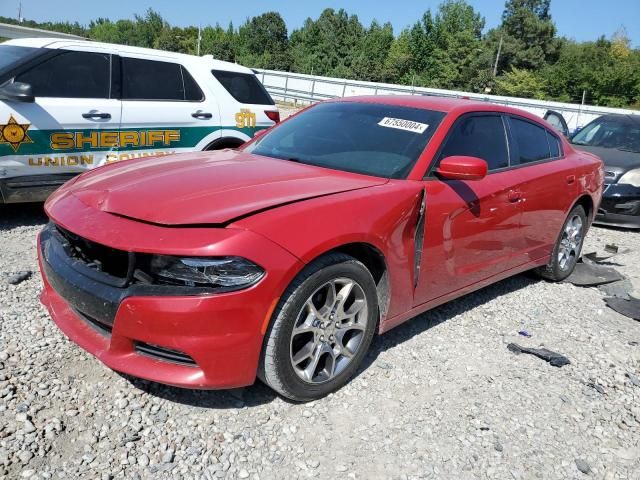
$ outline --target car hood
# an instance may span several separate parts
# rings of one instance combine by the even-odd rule
[[[640,168],[640,153],[619,150],[614,148],[609,148],[589,146],[576,144],[572,144],[574,148],[594,154],[601,158],[606,167],[614,167],[612,170],[623,172],[636,168]]]
[[[68,183],[47,201],[47,210],[51,211],[68,196],[72,196],[89,206],[101,211],[145,222],[164,225],[198,225],[223,224],[248,215],[298,201],[388,183],[387,179],[365,176],[249,154],[239,151],[226,150],[214,152],[196,152],[159,157],[151,157],[119,163],[91,171]]]

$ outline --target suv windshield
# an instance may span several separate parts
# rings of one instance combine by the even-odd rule
[[[0,44],[0,74],[1,74],[15,66],[17,64],[30,58],[41,51],[41,49],[28,47]]]
[[[618,117],[601,117],[590,123],[573,137],[571,141],[574,144],[588,146],[608,148],[613,148],[625,151],[640,152],[640,120],[631,119],[625,116]]]
[[[369,103],[337,102],[319,104],[288,120],[246,147],[245,151],[259,155],[294,161],[317,166],[387,178],[406,178],[445,115],[441,112],[406,107]]]

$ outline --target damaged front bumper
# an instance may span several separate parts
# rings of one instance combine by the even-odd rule
[[[640,188],[631,185],[619,184],[612,184],[607,186],[603,195],[601,204],[594,223],[627,228],[640,228]]]

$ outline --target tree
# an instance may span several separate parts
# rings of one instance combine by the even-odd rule
[[[528,70],[520,69],[512,67],[511,71],[506,74],[496,81],[496,93],[500,95],[540,99],[544,99],[546,95],[546,84],[543,78]]]
[[[488,35],[488,43],[496,47],[502,37],[503,46],[499,66],[499,71],[508,70],[512,67],[528,69],[538,69],[556,60],[559,49],[559,40],[555,37],[556,29],[550,14],[550,0],[507,0],[503,14],[501,26]]]
[[[306,73],[313,73],[323,75],[352,77],[352,64],[365,33],[364,28],[355,15],[350,15],[344,10],[325,9],[317,20],[307,19],[302,28],[293,31],[291,38],[291,50],[294,70]]]
[[[273,12],[268,12],[248,20],[239,30],[238,37],[240,52],[240,61],[254,66],[279,70],[289,70],[291,62],[289,54],[289,42],[286,24],[279,13]]]
[[[374,20],[369,29],[367,29],[356,51],[352,66],[353,74],[359,79],[371,81],[384,81],[386,77],[385,68],[385,63],[387,59],[394,40],[392,24],[388,23],[381,25]]]

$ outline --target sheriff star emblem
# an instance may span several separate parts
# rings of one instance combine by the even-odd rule
[[[8,122],[4,125],[0,124],[0,144],[9,144],[16,153],[23,143],[34,143],[27,133],[30,124],[19,124],[11,114]]]

